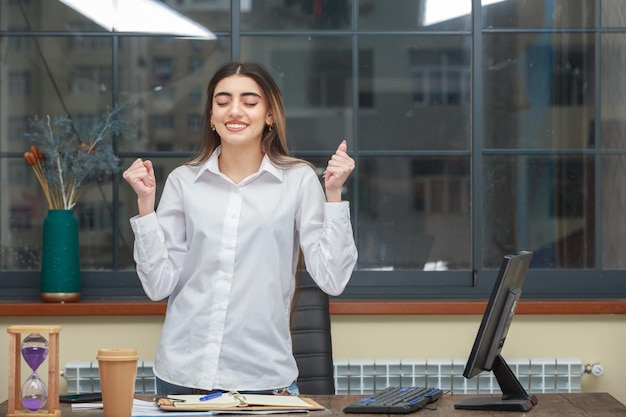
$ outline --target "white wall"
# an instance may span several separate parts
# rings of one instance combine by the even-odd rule
[[[622,402],[626,403],[626,360],[626,315],[516,315],[503,351],[503,357],[580,357],[584,364],[602,362],[606,372],[600,378],[585,374],[582,379],[583,392],[608,392]],[[466,358],[471,348],[480,319],[479,315],[453,316],[422,315],[408,316],[389,315],[379,316],[346,316],[333,316],[333,342],[335,358],[347,359],[368,358]],[[138,349],[141,360],[153,360],[162,320],[161,316],[143,317],[0,317],[0,329],[19,324],[61,325],[60,344],[60,369],[69,361],[94,361],[99,348],[110,347],[130,347]],[[0,335],[0,402],[8,399],[8,334],[4,330]],[[377,339],[366,336],[371,331],[378,335]],[[65,380],[61,378],[61,391],[65,391]]]

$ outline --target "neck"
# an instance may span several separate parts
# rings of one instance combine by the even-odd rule
[[[251,147],[234,147],[222,144],[222,149],[218,161],[220,172],[225,175],[237,184],[250,175],[257,172],[261,164],[264,155],[259,146]]]

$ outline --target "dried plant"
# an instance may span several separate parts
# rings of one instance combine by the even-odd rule
[[[120,172],[120,159],[115,155],[112,145],[112,137],[117,135],[129,138],[132,131],[132,124],[122,116],[131,104],[124,104],[107,109],[95,122],[84,139],[80,138],[69,115],[49,116],[44,119],[36,118],[29,120],[29,131],[24,135],[31,143],[30,150],[24,153],[24,159],[32,168],[40,184],[48,202],[49,209],[72,209],[76,204],[81,187],[91,182],[101,181],[105,176]]]

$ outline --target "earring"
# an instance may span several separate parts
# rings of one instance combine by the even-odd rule
[[[272,131],[273,127],[273,124],[268,124],[266,125],[269,131]]]
[[[210,124],[210,126],[211,130],[215,131],[216,129],[214,124],[213,123],[212,121]]]

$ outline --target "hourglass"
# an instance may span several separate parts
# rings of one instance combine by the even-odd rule
[[[47,401],[48,397],[47,387],[39,377],[37,371],[48,355],[48,342],[40,333],[31,333],[22,341],[21,348],[22,355],[25,361],[32,371],[31,375],[25,381],[21,389],[21,400],[22,406],[33,412],[37,411],[43,407]]]
[[[10,326],[7,331],[10,335],[9,346],[10,361],[9,366],[9,386],[8,417],[29,416],[60,416],[58,392],[59,374],[58,349],[60,326]],[[49,390],[39,376],[38,370],[48,357],[48,378]],[[20,384],[22,358],[31,370],[31,374],[27,377],[23,384]],[[48,341],[42,334],[48,334]],[[44,407],[47,402],[47,414]],[[22,341],[21,334],[26,334]]]

